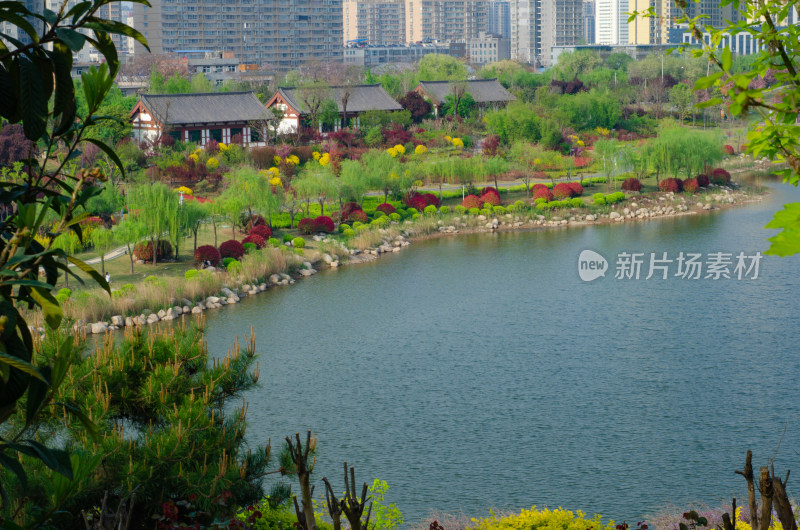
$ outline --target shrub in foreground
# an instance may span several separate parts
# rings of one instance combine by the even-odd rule
[[[621,187],[625,191],[636,192],[640,192],[642,188],[642,185],[639,179],[634,177],[624,180]]]
[[[574,190],[566,183],[557,183],[553,189],[553,194],[554,198],[561,200],[571,198],[574,194]]]
[[[299,231],[304,234],[312,234],[314,231],[314,220],[310,218],[304,218],[299,221],[297,226]]]
[[[259,236],[265,240],[269,239],[272,235],[272,231],[268,226],[264,225],[256,225],[249,231],[249,235],[255,235]]]
[[[548,202],[553,200],[554,196],[550,189],[545,186],[545,187],[539,189],[535,191],[534,196],[534,200],[540,198],[544,199]]]
[[[253,244],[258,249],[264,248],[266,242],[264,238],[258,235],[252,234],[245,237],[242,241],[242,245]]]
[[[348,215],[347,220],[351,223],[358,221],[358,222],[365,223],[369,222],[369,219],[366,213],[362,210],[355,210]]]
[[[301,249],[305,247],[306,242],[304,238],[300,237],[297,237],[292,240],[292,245],[296,248]]]
[[[726,170],[722,168],[715,168],[711,173],[709,178],[711,183],[721,186],[727,186],[731,181],[731,177],[730,173]]]
[[[242,243],[236,240],[229,240],[222,243],[219,247],[219,253],[222,258],[231,257],[238,260],[243,256],[245,252]]]
[[[334,232],[335,228],[333,220],[330,217],[321,215],[314,219],[314,231],[317,232],[331,233]]]
[[[697,192],[699,188],[698,180],[694,178],[689,178],[691,179],[686,179],[683,183],[683,187],[684,191],[693,194]]]
[[[587,519],[584,513],[580,511],[572,512],[560,508],[552,511],[548,509],[539,510],[534,506],[529,510],[522,510],[520,514],[501,517],[494,515],[488,518],[473,521],[472,530],[503,530],[526,529],[579,530],[615,530],[615,526],[613,521],[603,524],[601,515],[595,514],[593,518]]]
[[[217,266],[221,258],[219,250],[211,245],[204,245],[197,248],[194,254],[194,261],[199,264],[201,264],[208,260],[212,266]]]
[[[415,195],[407,198],[404,202],[409,208],[413,208],[419,211],[424,209],[428,204],[424,197],[420,195]]]
[[[480,209],[483,204],[478,196],[474,195],[467,195],[462,202],[462,206],[468,210],[473,209],[471,208],[476,208]]]
[[[387,215],[389,215],[396,212],[396,211],[395,207],[388,203],[382,203],[377,206],[376,211],[380,211]]]
[[[492,206],[497,206],[501,205],[501,200],[499,194],[492,188],[485,193],[481,195],[480,200],[482,204],[489,204]]]
[[[682,189],[682,180],[675,178],[669,178],[659,181],[659,189],[664,192],[679,193]]]
[[[572,189],[574,193],[574,196],[581,196],[585,190],[580,182],[570,182],[568,183],[567,183]]]
[[[709,177],[705,174],[700,174],[695,177],[697,181],[699,186],[705,188],[709,187],[710,181]]]

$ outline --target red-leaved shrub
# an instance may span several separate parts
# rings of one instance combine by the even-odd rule
[[[724,186],[729,184],[731,180],[731,177],[729,172],[722,168],[715,168],[711,173],[710,177],[710,182],[720,186]]]
[[[396,211],[395,207],[388,203],[383,203],[377,206],[376,211],[380,211],[387,215],[387,216],[391,214],[392,213],[396,213]]]
[[[478,208],[478,209],[482,208],[482,203],[480,198],[475,195],[467,195],[462,202],[462,206],[467,209]]]
[[[624,180],[621,187],[623,191],[641,192],[642,185],[638,178],[632,177]]]
[[[369,219],[367,215],[364,211],[359,209],[351,212],[347,218],[347,220],[351,223],[358,221],[364,223],[368,223]]]
[[[668,179],[660,180],[659,187],[660,191],[677,193],[681,191],[682,187],[682,180],[675,178],[666,178]]]
[[[439,205],[439,200],[438,198],[435,194],[428,192],[420,195],[425,201],[426,202],[426,206],[428,205],[432,205],[437,207],[438,209]]]
[[[531,191],[535,194],[538,190],[543,189],[549,189],[548,186],[542,183],[536,183],[531,187]]]
[[[683,181],[683,189],[684,191],[692,194],[697,192],[699,188],[698,182],[696,178],[688,178]]]
[[[498,206],[502,203],[500,197],[498,193],[492,189],[492,190],[485,193],[480,197],[481,204],[485,204],[487,203],[493,206]]]
[[[199,264],[203,264],[207,259],[212,266],[217,266],[221,259],[220,254],[216,247],[209,245],[204,245],[197,248],[194,254],[194,261]]]
[[[735,153],[733,146],[729,145],[724,145],[723,149],[726,154],[729,155],[734,155]]]
[[[335,228],[333,220],[327,216],[319,216],[314,219],[314,232],[322,232],[329,233],[333,232]]]
[[[358,211],[362,210],[361,206],[355,202],[348,202],[343,205],[340,214],[340,219],[342,223],[349,219],[351,212]]]
[[[310,218],[304,218],[299,221],[297,226],[299,231],[304,234],[308,235],[314,233],[314,220]]]
[[[482,188],[480,191],[479,196],[483,196],[487,193],[491,192],[495,193],[499,195],[499,194],[498,190],[494,187],[493,186],[489,186]]]
[[[584,190],[583,185],[579,182],[571,182],[567,184],[572,188],[575,196],[580,196],[583,194]]]
[[[559,183],[555,185],[552,193],[554,197],[560,200],[571,198],[574,194],[574,190],[566,183]]]
[[[260,249],[264,247],[266,243],[265,239],[258,235],[254,234],[250,234],[242,240],[242,244],[251,243],[255,244],[258,249]]]
[[[137,244],[134,248],[134,256],[139,259],[145,262],[152,262],[153,258],[153,243],[149,241]],[[168,240],[159,239],[157,242],[157,251],[156,260],[159,261],[172,256],[172,247]]]
[[[270,228],[265,225],[256,225],[249,230],[249,235],[257,235],[266,240],[273,236]]]
[[[548,187],[544,186],[544,187],[537,189],[534,193],[534,199],[544,198],[548,202],[552,201],[554,197],[553,193],[552,193]]]
[[[252,215],[254,216],[247,217],[242,224],[243,224],[248,232],[249,233],[253,227],[260,226],[266,226],[266,221],[264,217],[260,215]]]
[[[236,240],[229,240],[222,243],[219,247],[219,252],[221,258],[231,257],[238,260],[243,256],[245,252],[242,243]]]
[[[405,201],[406,206],[410,208],[414,208],[419,211],[423,211],[428,204],[424,197],[421,195],[416,195],[414,196],[408,197]]]
[[[709,186],[710,182],[709,177],[704,174],[700,174],[695,177],[697,181],[699,186],[705,188]]]

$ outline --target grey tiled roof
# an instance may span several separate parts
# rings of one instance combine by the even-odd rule
[[[153,113],[158,121],[167,125],[180,125],[233,122],[245,122],[261,120],[267,115],[267,109],[258,99],[253,92],[229,92],[223,93],[163,94],[142,94],[141,99],[142,103]]]
[[[368,85],[357,85],[349,87],[351,92],[347,105],[347,112],[363,112],[373,110],[380,110],[391,111],[402,110],[402,106],[385,91],[380,84],[372,84]],[[282,87],[277,90],[290,106],[302,113],[308,112],[303,103],[302,89],[298,87]],[[333,86],[327,91],[326,98],[336,102],[340,112],[343,112],[342,97],[347,87]]]
[[[472,96],[476,103],[492,103],[513,101],[517,99],[503,87],[496,79],[485,79],[464,81],[467,85],[466,91]],[[452,94],[452,86],[455,82],[447,81],[421,81],[419,85],[434,101],[438,105],[443,104],[447,95]]]

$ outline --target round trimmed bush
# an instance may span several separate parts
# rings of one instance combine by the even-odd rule
[[[194,254],[194,261],[201,264],[208,260],[212,266],[217,266],[221,258],[219,250],[211,245],[204,245],[197,248]]]
[[[580,182],[570,182],[566,184],[571,187],[574,193],[574,196],[581,196],[585,190]]]
[[[409,197],[404,201],[406,205],[410,208],[414,208],[418,211],[423,210],[428,204],[425,198],[421,195],[414,195]]]
[[[708,176],[704,174],[700,174],[695,177],[695,180],[697,180],[699,187],[707,188],[710,184],[710,180]]]
[[[344,221],[348,220],[351,213],[355,211],[359,211],[362,210],[361,206],[355,202],[349,202],[344,204],[340,213],[340,220]]]
[[[699,188],[698,180],[694,178],[688,178],[683,183],[683,187],[684,191],[692,194],[697,192]]]
[[[730,155],[734,155],[735,153],[733,146],[729,145],[724,145],[723,148],[725,154]]]
[[[333,220],[327,216],[322,215],[314,218],[314,230],[317,232],[331,233],[335,231],[335,226]]]
[[[241,268],[241,263],[237,260],[234,259],[231,261],[226,265],[226,269],[228,273],[234,273],[240,270]]]
[[[480,210],[480,214],[488,217],[492,215],[492,210],[489,208],[484,208]]]
[[[363,223],[369,222],[369,219],[366,213],[362,210],[356,210],[351,212],[347,218],[349,222],[353,223],[357,221]]]
[[[242,245],[253,244],[258,249],[262,248],[267,244],[264,238],[260,236],[255,234],[251,234],[246,237],[242,240]]]
[[[339,232],[342,233],[346,230],[349,229],[351,229],[351,226],[345,223],[341,223],[339,226]]]
[[[455,214],[462,215],[468,210],[462,205],[458,205],[454,207]]]
[[[480,200],[483,204],[488,204],[492,206],[498,206],[502,203],[499,195],[493,188],[491,190],[481,195]]]
[[[437,207],[438,208],[440,204],[439,198],[433,193],[429,192],[422,194],[422,196],[426,202],[427,205],[432,205]]]
[[[476,207],[475,208],[471,208],[467,210],[470,216],[471,215],[476,216],[480,214],[480,209]]]
[[[268,226],[264,225],[256,225],[249,231],[249,235],[254,235],[259,236],[265,240],[269,239],[272,235],[272,231]]]
[[[440,211],[442,214],[446,214],[449,213],[449,207],[447,206],[441,206]]]
[[[407,216],[412,216],[413,218],[413,215],[418,213],[418,210],[414,208],[408,208],[406,212],[407,214]]]
[[[731,176],[729,172],[722,168],[715,168],[711,173],[709,177],[711,183],[721,186],[727,186],[731,181]]]
[[[420,215],[419,213],[416,213],[411,216],[412,221],[413,220],[419,219]]]
[[[390,204],[388,203],[382,203],[377,206],[376,211],[380,211],[387,215],[389,215],[396,212],[396,208]]]
[[[226,268],[226,270],[230,263],[238,261],[234,258],[230,257],[227,257],[222,260],[222,266]]]
[[[297,237],[292,240],[292,245],[296,248],[297,248],[301,249],[305,247],[306,243],[305,239],[301,237]]]
[[[574,195],[574,190],[566,183],[559,183],[554,186],[552,194],[555,198],[560,200],[570,198]]]
[[[605,195],[602,193],[597,193],[593,195],[593,201],[595,205],[600,205],[598,206],[606,205]]]
[[[298,229],[301,233],[306,234],[312,234],[314,231],[314,220],[310,218],[302,218],[298,223]]]
[[[543,189],[548,189],[549,191],[549,187],[545,184],[541,183],[535,183],[531,188],[531,193],[535,194],[538,190]]]
[[[190,269],[185,272],[184,276],[186,280],[190,280],[198,276],[199,272],[197,269]]]
[[[499,192],[495,187],[489,186],[483,187],[480,191],[479,195],[483,195],[487,193],[494,193],[498,195],[499,197]]]
[[[574,208],[580,208],[584,206],[584,203],[582,199],[576,197],[570,200],[570,206]]]
[[[280,246],[280,240],[276,238],[272,237],[271,237],[267,240],[267,244],[272,247],[276,247]]]
[[[243,256],[245,252],[242,243],[236,240],[229,240],[222,243],[219,248],[219,253],[222,258],[231,257],[235,259],[239,259]]]
[[[398,222],[402,220],[402,216],[398,213],[397,212],[393,212],[388,216],[391,221]]]
[[[681,191],[682,185],[682,180],[675,178],[667,178],[659,182],[659,189],[664,192],[670,192],[677,193]]]
[[[518,201],[515,201],[514,205],[516,209],[523,209],[526,207],[526,203],[525,202],[521,200],[516,200]]]
[[[641,192],[642,187],[641,183],[638,178],[632,177],[623,181],[621,188],[626,191],[635,192]]]
[[[364,225],[365,224],[359,221],[357,221],[352,224],[352,229],[355,230]]]
[[[546,203],[548,202],[546,198],[540,197],[541,198],[534,199],[534,205],[536,205]]]
[[[399,208],[395,211],[402,217],[400,218],[405,218],[409,215],[408,214],[406,210],[402,208]]]
[[[259,226],[266,226],[266,221],[264,217],[260,215],[254,215],[240,220],[242,226],[244,226],[249,233],[254,227]]]
[[[495,215],[502,215],[506,213],[506,208],[500,205],[496,206],[493,206],[492,210]]]
[[[535,191],[534,196],[534,200],[536,199],[543,198],[548,202],[554,199],[554,194],[550,190],[550,189],[545,186]]]
[[[426,215],[432,215],[437,213],[437,208],[436,206],[431,204],[431,205],[426,206],[423,211]]]
[[[245,251],[245,253],[249,253],[253,252],[257,250],[256,244],[249,242],[246,243],[243,243],[243,247]]]
[[[479,209],[483,204],[478,196],[470,194],[465,197],[462,202],[462,206],[468,210],[475,208]]]
[[[152,262],[153,258],[153,243],[149,241],[147,242],[143,242],[136,245],[133,252],[135,257],[146,262]],[[157,242],[157,251],[156,258],[158,262],[166,258],[171,257],[172,253],[172,247],[168,240],[159,239]]]
[[[283,235],[282,240],[284,243],[292,241],[293,237],[292,235],[287,233]]]
[[[341,233],[346,237],[352,237],[355,235],[355,231],[349,228],[347,228]]]
[[[626,198],[624,192],[615,192],[605,196],[605,200],[607,204],[614,204],[622,201]]]
[[[376,210],[373,215],[373,218],[383,217],[387,215],[384,212]]]

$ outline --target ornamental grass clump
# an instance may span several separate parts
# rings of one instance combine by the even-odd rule
[[[552,194],[554,198],[561,200],[570,198],[574,196],[574,190],[566,183],[559,183],[554,186]]]
[[[331,233],[335,231],[335,226],[333,220],[327,216],[322,215],[314,218],[314,231],[317,232],[327,233]]]
[[[235,259],[239,259],[243,256],[245,252],[242,243],[236,240],[229,240],[222,243],[219,247],[219,251],[220,255],[223,259],[227,257],[231,257]]]
[[[194,263],[202,264],[208,261],[213,266],[217,266],[221,258],[219,250],[215,247],[211,245],[202,245],[195,250],[194,257]]]
[[[641,192],[642,185],[639,179],[634,177],[630,177],[623,181],[621,188],[625,191],[634,192]]]

